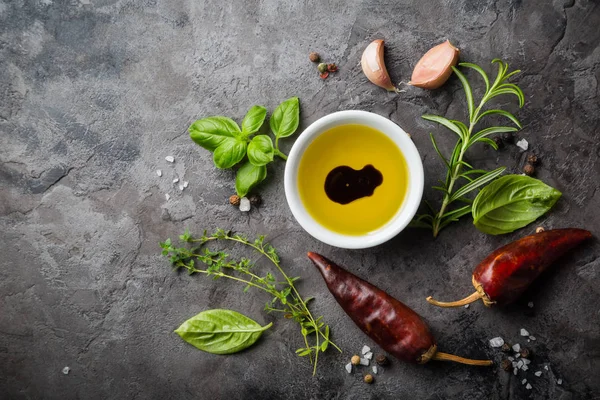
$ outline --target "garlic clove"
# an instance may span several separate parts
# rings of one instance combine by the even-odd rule
[[[460,50],[453,46],[448,40],[428,50],[423,57],[419,60],[414,69],[412,75],[411,80],[408,84],[426,89],[436,89],[443,85],[448,79],[452,73],[452,66],[456,65],[458,61]]]
[[[397,91],[396,87],[392,83],[387,71],[384,61],[384,41],[379,39],[371,42],[363,52],[361,60],[361,64],[363,71],[366,76],[372,83],[389,91]]]

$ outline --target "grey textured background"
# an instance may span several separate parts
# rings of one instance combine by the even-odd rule
[[[131,399],[135,398],[304,399],[587,399],[600,398],[600,246],[594,240],[564,259],[511,308],[489,310],[476,303],[468,309],[441,310],[428,305],[423,299],[431,293],[444,300],[471,293],[470,271],[488,252],[543,225],[547,227],[578,226],[599,233],[600,114],[598,81],[600,77],[600,6],[591,0],[549,1],[283,1],[105,0],[0,0],[0,362],[0,397],[4,399]],[[432,130],[447,151],[454,136],[419,118],[425,112],[465,119],[464,95],[456,78],[434,93],[409,87],[402,95],[389,94],[367,82],[358,66],[363,48],[373,38],[386,39],[388,67],[395,81],[407,81],[418,58],[430,47],[448,38],[462,49],[462,59],[481,64],[490,72],[489,60],[499,56],[524,71],[517,79],[527,96],[526,106],[517,114],[525,126],[520,134],[543,159],[537,176],[565,193],[555,209],[543,220],[512,235],[491,238],[477,231],[467,218],[445,230],[436,241],[425,231],[407,231],[385,245],[366,251],[348,251],[326,247],[303,232],[287,208],[282,185],[284,163],[269,166],[269,179],[259,188],[266,204],[246,215],[226,204],[233,189],[233,172],[215,170],[210,155],[189,141],[186,128],[195,118],[225,114],[239,121],[251,104],[264,104],[270,111],[281,101],[296,94],[302,101],[302,129],[325,114],[342,109],[367,109],[390,118],[412,134],[424,160],[428,188],[444,173],[426,134]],[[535,353],[532,369],[516,377],[503,371],[443,363],[415,366],[395,362],[368,387],[359,372],[349,376],[342,367],[365,343],[374,346],[341,311],[306,258],[306,250],[321,251],[410,305],[429,322],[442,350],[465,356],[502,358],[486,344],[495,335],[517,342],[519,328],[526,327],[538,340],[529,344]],[[261,312],[266,298],[256,291],[245,294],[233,283],[174,273],[159,255],[158,242],[181,233],[187,226],[193,232],[220,227],[270,236],[290,273],[303,276],[302,293],[316,296],[314,312],[325,316],[344,355],[330,352],[322,358],[318,376],[312,377],[309,363],[293,354],[302,341],[294,323]],[[199,352],[171,333],[181,322],[206,308],[233,308],[273,327],[254,348],[234,356],[217,356]],[[480,167],[505,166],[518,173],[526,156],[513,146],[497,153],[481,146],[468,156]],[[306,58],[311,50],[340,65],[340,72],[322,82]],[[170,181],[176,176],[191,183],[182,194]],[[516,112],[513,98],[503,98],[500,104]],[[424,197],[438,202],[438,194],[427,189]],[[550,365],[539,379],[532,374],[544,365]],[[520,382],[525,377],[534,385],[529,392]],[[166,154],[177,157],[173,166],[163,161]],[[72,368],[69,376],[60,373],[64,365]]]

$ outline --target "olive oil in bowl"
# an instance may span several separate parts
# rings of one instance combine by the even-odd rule
[[[409,186],[408,168],[404,156],[394,141],[381,132],[368,126],[356,124],[346,124],[329,129],[318,136],[307,147],[299,163],[297,181],[299,196],[304,206],[313,219],[325,228],[340,234],[356,236],[364,235],[378,230],[391,221],[401,208]]]

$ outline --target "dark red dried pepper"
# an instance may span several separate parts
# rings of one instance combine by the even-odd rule
[[[436,342],[427,325],[416,312],[378,288],[350,273],[326,258],[318,254],[309,252],[308,256],[320,271],[330,291],[344,310],[356,324],[360,328],[386,351],[403,361],[414,363],[423,364],[433,359],[453,361],[471,365],[488,366],[494,363],[489,360],[472,360],[445,353],[438,352]]]
[[[472,282],[477,291],[462,300],[451,302],[440,302],[428,297],[427,302],[442,307],[458,307],[482,299],[485,305],[489,307],[495,304],[504,305],[514,302],[540,274],[557,259],[585,240],[592,237],[591,232],[581,229],[570,228],[545,231],[528,236],[503,246],[492,253],[479,264],[473,272]]]

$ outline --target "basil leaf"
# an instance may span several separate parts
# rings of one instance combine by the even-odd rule
[[[482,189],[474,200],[472,207],[472,213],[475,226],[482,232],[495,235],[508,233],[527,225],[546,213],[556,202],[561,197],[561,192],[547,185],[541,181],[527,176],[517,175],[506,175],[494,181]]]
[[[297,130],[299,123],[299,101],[298,97],[293,97],[281,103],[274,111],[270,119],[270,127],[276,138],[282,138],[290,136]]]
[[[246,136],[246,137],[257,132],[260,128],[264,122],[267,112],[266,108],[262,106],[255,105],[248,111],[242,122],[242,131]]]
[[[247,144],[244,140],[238,139],[228,139],[221,144],[214,152],[213,157],[214,164],[219,168],[224,169],[232,167],[243,159],[246,153]]]
[[[251,189],[266,178],[267,173],[266,166],[256,166],[249,162],[245,162],[242,166],[237,172],[236,177],[236,183],[235,185],[237,194],[241,197],[246,196]]]
[[[265,330],[272,326],[272,322],[263,327],[251,319],[235,311],[220,309],[206,310],[187,320],[175,331],[182,339],[203,351],[216,354],[230,354],[238,352],[254,344]]]
[[[211,151],[215,151],[217,147],[230,138],[242,137],[239,126],[230,118],[219,116],[214,117],[210,117],[195,121],[188,129],[191,139],[196,143],[207,150]]]
[[[274,149],[272,141],[270,137],[266,135],[256,135],[252,140],[248,146],[247,152],[249,161],[256,166],[262,166],[267,164],[273,160],[274,156]]]

